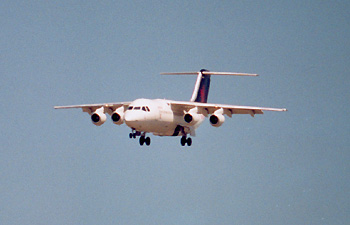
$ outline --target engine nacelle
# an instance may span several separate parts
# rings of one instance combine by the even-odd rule
[[[201,122],[203,117],[204,119],[204,115],[202,114],[198,114],[197,111],[199,111],[195,108],[192,109],[185,113],[185,114],[183,118],[187,125],[192,126],[199,122],[200,120]]]
[[[124,107],[120,107],[118,108],[111,113],[111,118],[114,124],[120,125],[124,123]]]
[[[100,126],[106,121],[107,117],[105,113],[104,112],[104,108],[102,107],[97,109],[91,114],[91,119],[94,125],[99,126]]]
[[[218,111],[214,112],[210,117],[209,120],[211,125],[215,127],[219,127],[224,123],[225,119],[224,115],[219,112],[218,113],[219,109]]]

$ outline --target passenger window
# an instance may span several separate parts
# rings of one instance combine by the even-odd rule
[[[140,110],[140,107],[134,107],[134,110]]]

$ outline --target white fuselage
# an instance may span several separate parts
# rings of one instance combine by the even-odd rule
[[[149,133],[160,136],[173,136],[182,135],[175,131],[178,126],[188,131],[196,129],[203,121],[205,117],[203,115],[200,119],[190,126],[183,120],[184,112],[178,113],[174,112],[171,107],[167,100],[157,99],[135,99],[129,106],[124,115],[124,120],[127,126],[137,131]]]

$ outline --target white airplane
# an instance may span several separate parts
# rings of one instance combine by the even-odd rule
[[[162,99],[146,99],[142,98],[129,102],[108,103],[61,106],[55,106],[56,109],[81,108],[83,112],[87,112],[90,116],[93,124],[99,126],[103,124],[106,120],[106,112],[110,115],[114,124],[120,125],[124,123],[133,130],[128,136],[134,139],[140,135],[139,141],[140,145],[150,145],[150,137],[146,137],[146,133],[152,133],[157,136],[181,136],[181,146],[192,145],[192,139],[186,135],[195,136],[195,131],[208,115],[210,124],[215,127],[219,127],[224,123],[225,119],[224,114],[232,118],[232,114],[250,114],[253,118],[255,114],[263,114],[263,111],[288,111],[283,108],[270,108],[232,105],[207,103],[211,75],[259,76],[256,74],[221,72],[212,72],[203,69],[198,72],[164,73],[160,73],[163,75],[197,75],[197,79],[194,88],[190,101],[177,101]]]

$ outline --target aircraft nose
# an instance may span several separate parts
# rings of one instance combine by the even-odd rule
[[[126,112],[125,115],[124,119],[126,124],[127,125],[132,128],[137,128],[139,126],[139,122],[142,121],[143,121],[143,119],[142,115],[139,115],[139,113],[131,112]]]
[[[138,117],[133,113],[132,113],[128,112],[130,113],[125,113],[125,118],[124,118],[126,122],[131,122],[138,121]]]

